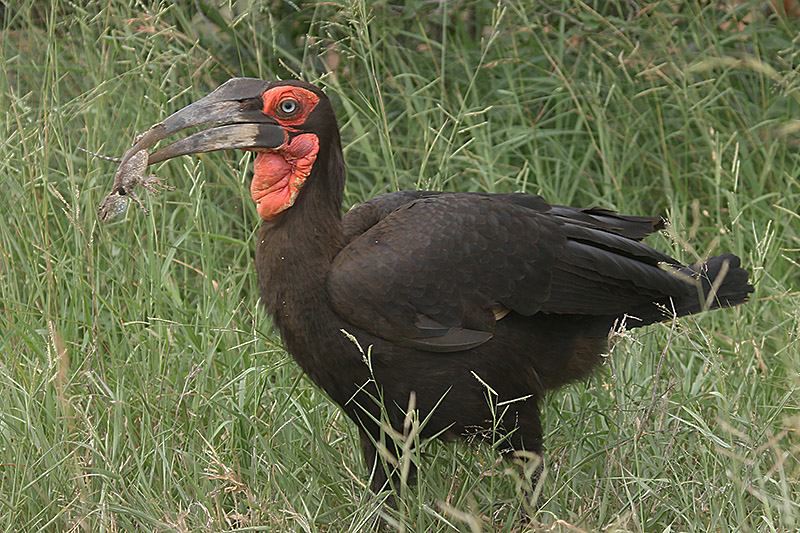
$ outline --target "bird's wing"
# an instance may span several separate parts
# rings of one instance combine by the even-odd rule
[[[571,223],[603,230],[624,237],[639,240],[664,227],[664,221],[660,218],[631,215],[622,215],[601,207],[576,208],[549,204],[542,196],[517,193],[507,194],[463,193],[456,196],[488,197],[567,220]],[[354,207],[343,216],[343,231],[347,242],[360,235],[400,207],[415,200],[440,196],[449,196],[454,194],[442,191],[408,190],[379,195]]]
[[[437,191],[409,190],[383,194],[355,206],[342,217],[343,232],[347,243],[357,237],[382,220],[398,208],[406,204],[418,199],[438,196],[445,193]]]
[[[616,315],[642,303],[691,290],[691,285],[658,267],[661,262],[676,264],[673,260],[637,241],[660,226],[659,219],[619,215],[599,208],[579,209],[551,206],[537,196],[440,193],[411,191],[380,196],[355,216],[350,212],[343,221],[350,240],[334,260],[327,286],[336,311],[349,322],[386,339],[432,351],[458,351],[479,345],[491,338],[495,322],[510,310],[526,316],[539,312],[571,314]]]

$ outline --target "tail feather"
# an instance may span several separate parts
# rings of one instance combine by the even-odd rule
[[[626,313],[626,326],[630,328],[642,326],[704,311],[735,306],[746,302],[754,289],[748,282],[749,272],[740,267],[740,258],[732,254],[726,254],[714,257],[703,262],[681,267],[675,270],[676,275],[686,278],[689,286],[694,285],[694,290],[688,290],[686,294],[663,298],[646,305],[639,306]]]

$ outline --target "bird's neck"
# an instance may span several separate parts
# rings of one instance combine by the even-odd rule
[[[272,220],[264,221],[258,235],[256,262],[260,297],[281,334],[283,343],[304,371],[336,401],[344,405],[353,393],[352,383],[335,377],[337,372],[342,372],[360,384],[366,382],[368,377],[367,366],[363,364],[357,348],[341,331],[349,328],[334,311],[327,291],[327,279],[334,259],[345,244],[342,228],[341,205],[344,172],[343,165],[333,165],[331,170],[338,175],[313,170],[295,204]]]
[[[329,319],[326,313],[331,313],[326,287],[326,282],[333,260],[344,245],[341,218],[341,205],[344,181],[344,166],[338,136],[322,148],[315,164],[294,205],[271,220],[264,221],[258,235],[256,259],[260,297],[286,340],[290,330],[301,331],[318,315],[319,320]]]

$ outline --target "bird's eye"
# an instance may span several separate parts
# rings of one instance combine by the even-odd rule
[[[288,116],[293,115],[297,111],[299,107],[299,103],[295,99],[291,98],[286,98],[279,103],[279,111],[281,115]]]

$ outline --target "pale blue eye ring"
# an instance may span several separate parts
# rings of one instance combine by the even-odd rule
[[[280,107],[280,111],[285,114],[288,115],[292,114],[296,112],[298,108],[298,102],[293,99],[286,99],[281,101],[279,105]]]

